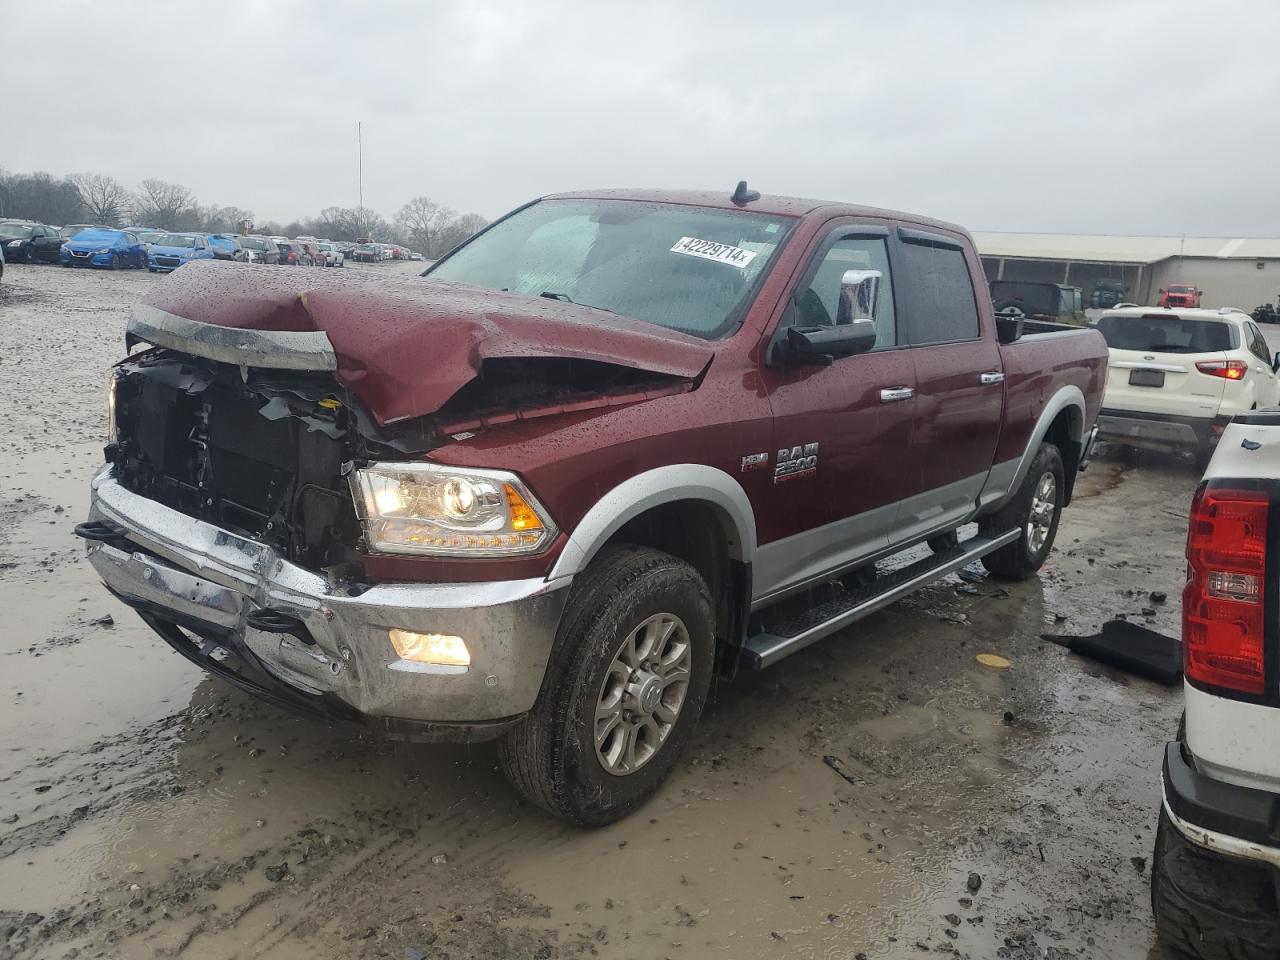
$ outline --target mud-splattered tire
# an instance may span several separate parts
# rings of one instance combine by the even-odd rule
[[[539,697],[533,709],[499,744],[500,765],[513,786],[528,800],[561,819],[583,827],[603,826],[625,817],[648,800],[672,771],[690,738],[708,696],[714,657],[714,626],[710,596],[702,577],[687,562],[653,549],[623,545],[599,557],[574,583],[557,635]],[[687,682],[671,723],[659,742],[646,732],[644,736],[653,750],[629,772],[609,772],[607,755],[614,740],[597,746],[601,711],[630,638],[645,624],[661,616],[678,621],[687,641]],[[633,696],[619,688],[618,697]]]
[[[1276,895],[1266,868],[1204,854],[1180,835],[1161,808],[1152,868],[1151,897],[1157,932],[1161,942],[1182,956],[1204,960],[1268,960],[1280,956],[1280,916],[1277,912]]]
[[[997,512],[980,520],[980,533],[987,536],[998,535],[1016,527],[1021,532],[1018,539],[983,558],[982,562],[988,571],[999,577],[1015,581],[1028,579],[1038,571],[1051,551],[1061,515],[1065,490],[1063,461],[1056,445],[1045,443],[1040,446],[1020,487],[1012,500]]]

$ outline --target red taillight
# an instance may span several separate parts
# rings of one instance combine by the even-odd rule
[[[1189,680],[1250,694],[1264,693],[1264,593],[1268,499],[1262,491],[1219,488],[1207,485],[1201,487],[1192,503],[1187,543],[1188,579],[1183,595],[1184,671]]]
[[[1244,378],[1249,365],[1243,361],[1235,360],[1225,361],[1200,361],[1196,363],[1196,368],[1202,373],[1230,380],[1240,380]]]

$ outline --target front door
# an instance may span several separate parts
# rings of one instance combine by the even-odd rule
[[[901,510],[896,530],[897,540],[906,541],[951,528],[972,513],[993,461],[1003,415],[1004,390],[1002,362],[995,335],[992,317],[980,317],[972,277],[981,275],[980,264],[956,238],[901,229],[898,238],[898,261],[902,293],[899,310],[915,368],[916,398]]]
[[[882,279],[875,315],[878,342],[871,352],[837,358],[829,366],[772,362],[762,373],[773,411],[775,440],[768,465],[774,480],[757,513],[758,548],[753,573],[756,599],[774,595],[886,548],[906,477],[905,453],[909,445],[914,409],[915,374],[899,326],[888,229],[883,226],[847,223],[828,232],[818,244],[795,287],[774,339],[775,345],[790,324],[808,327],[835,325],[842,274],[851,269],[881,271]]]

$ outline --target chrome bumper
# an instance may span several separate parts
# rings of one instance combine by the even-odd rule
[[[339,702],[363,717],[431,724],[482,724],[518,716],[531,709],[540,688],[567,593],[568,580],[529,580],[476,583],[383,583],[359,592],[286,561],[271,547],[188,516],[122,488],[107,468],[94,479],[89,520],[121,534],[89,542],[88,557],[108,588],[151,620],[178,625],[251,661],[302,697]],[[395,627],[426,633],[445,633],[463,637],[471,653],[470,667],[433,666],[398,659],[387,634]],[[297,618],[305,628],[294,634],[259,630],[246,620],[266,607]],[[160,634],[174,646],[172,626]]]

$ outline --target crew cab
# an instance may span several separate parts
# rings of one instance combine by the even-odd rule
[[[1280,635],[1277,630],[1280,593],[1280,408],[1238,414],[1226,428],[1191,505],[1187,544],[1188,576],[1182,599],[1185,715],[1175,739],[1165,746],[1162,775],[1163,795],[1152,872],[1152,901],[1159,938],[1185,955],[1210,960],[1280,957],[1280,694]]]
[[[1167,289],[1160,289],[1157,306],[1167,308],[1200,308],[1202,292],[1196,285],[1185,284],[1170,284]]]
[[[1204,310],[1133,307],[1109,311],[1100,317],[1097,326],[1109,345],[1109,374],[1099,424],[1101,438],[1129,445],[1189,450],[1206,463],[1224,428],[1235,414],[1280,403],[1280,358],[1273,356],[1259,328],[1249,316],[1232,308]]]
[[[181,654],[260,696],[316,716],[353,721],[398,738],[499,741],[502,769],[528,799],[574,824],[607,824],[641,805],[673,769],[705,704],[713,674],[765,669],[934,580],[979,560],[1000,577],[1029,578],[1046,560],[1077,472],[1087,462],[1106,373],[1106,344],[1096,331],[995,318],[971,236],[945,222],[869,208],[759,195],[742,184],[730,194],[609,191],[548,196],[508,214],[434,264],[423,278],[239,270],[227,264],[194,263],[153,288],[126,328],[133,353],[114,368],[107,464],[93,480],[89,520],[78,528],[102,581]]]

